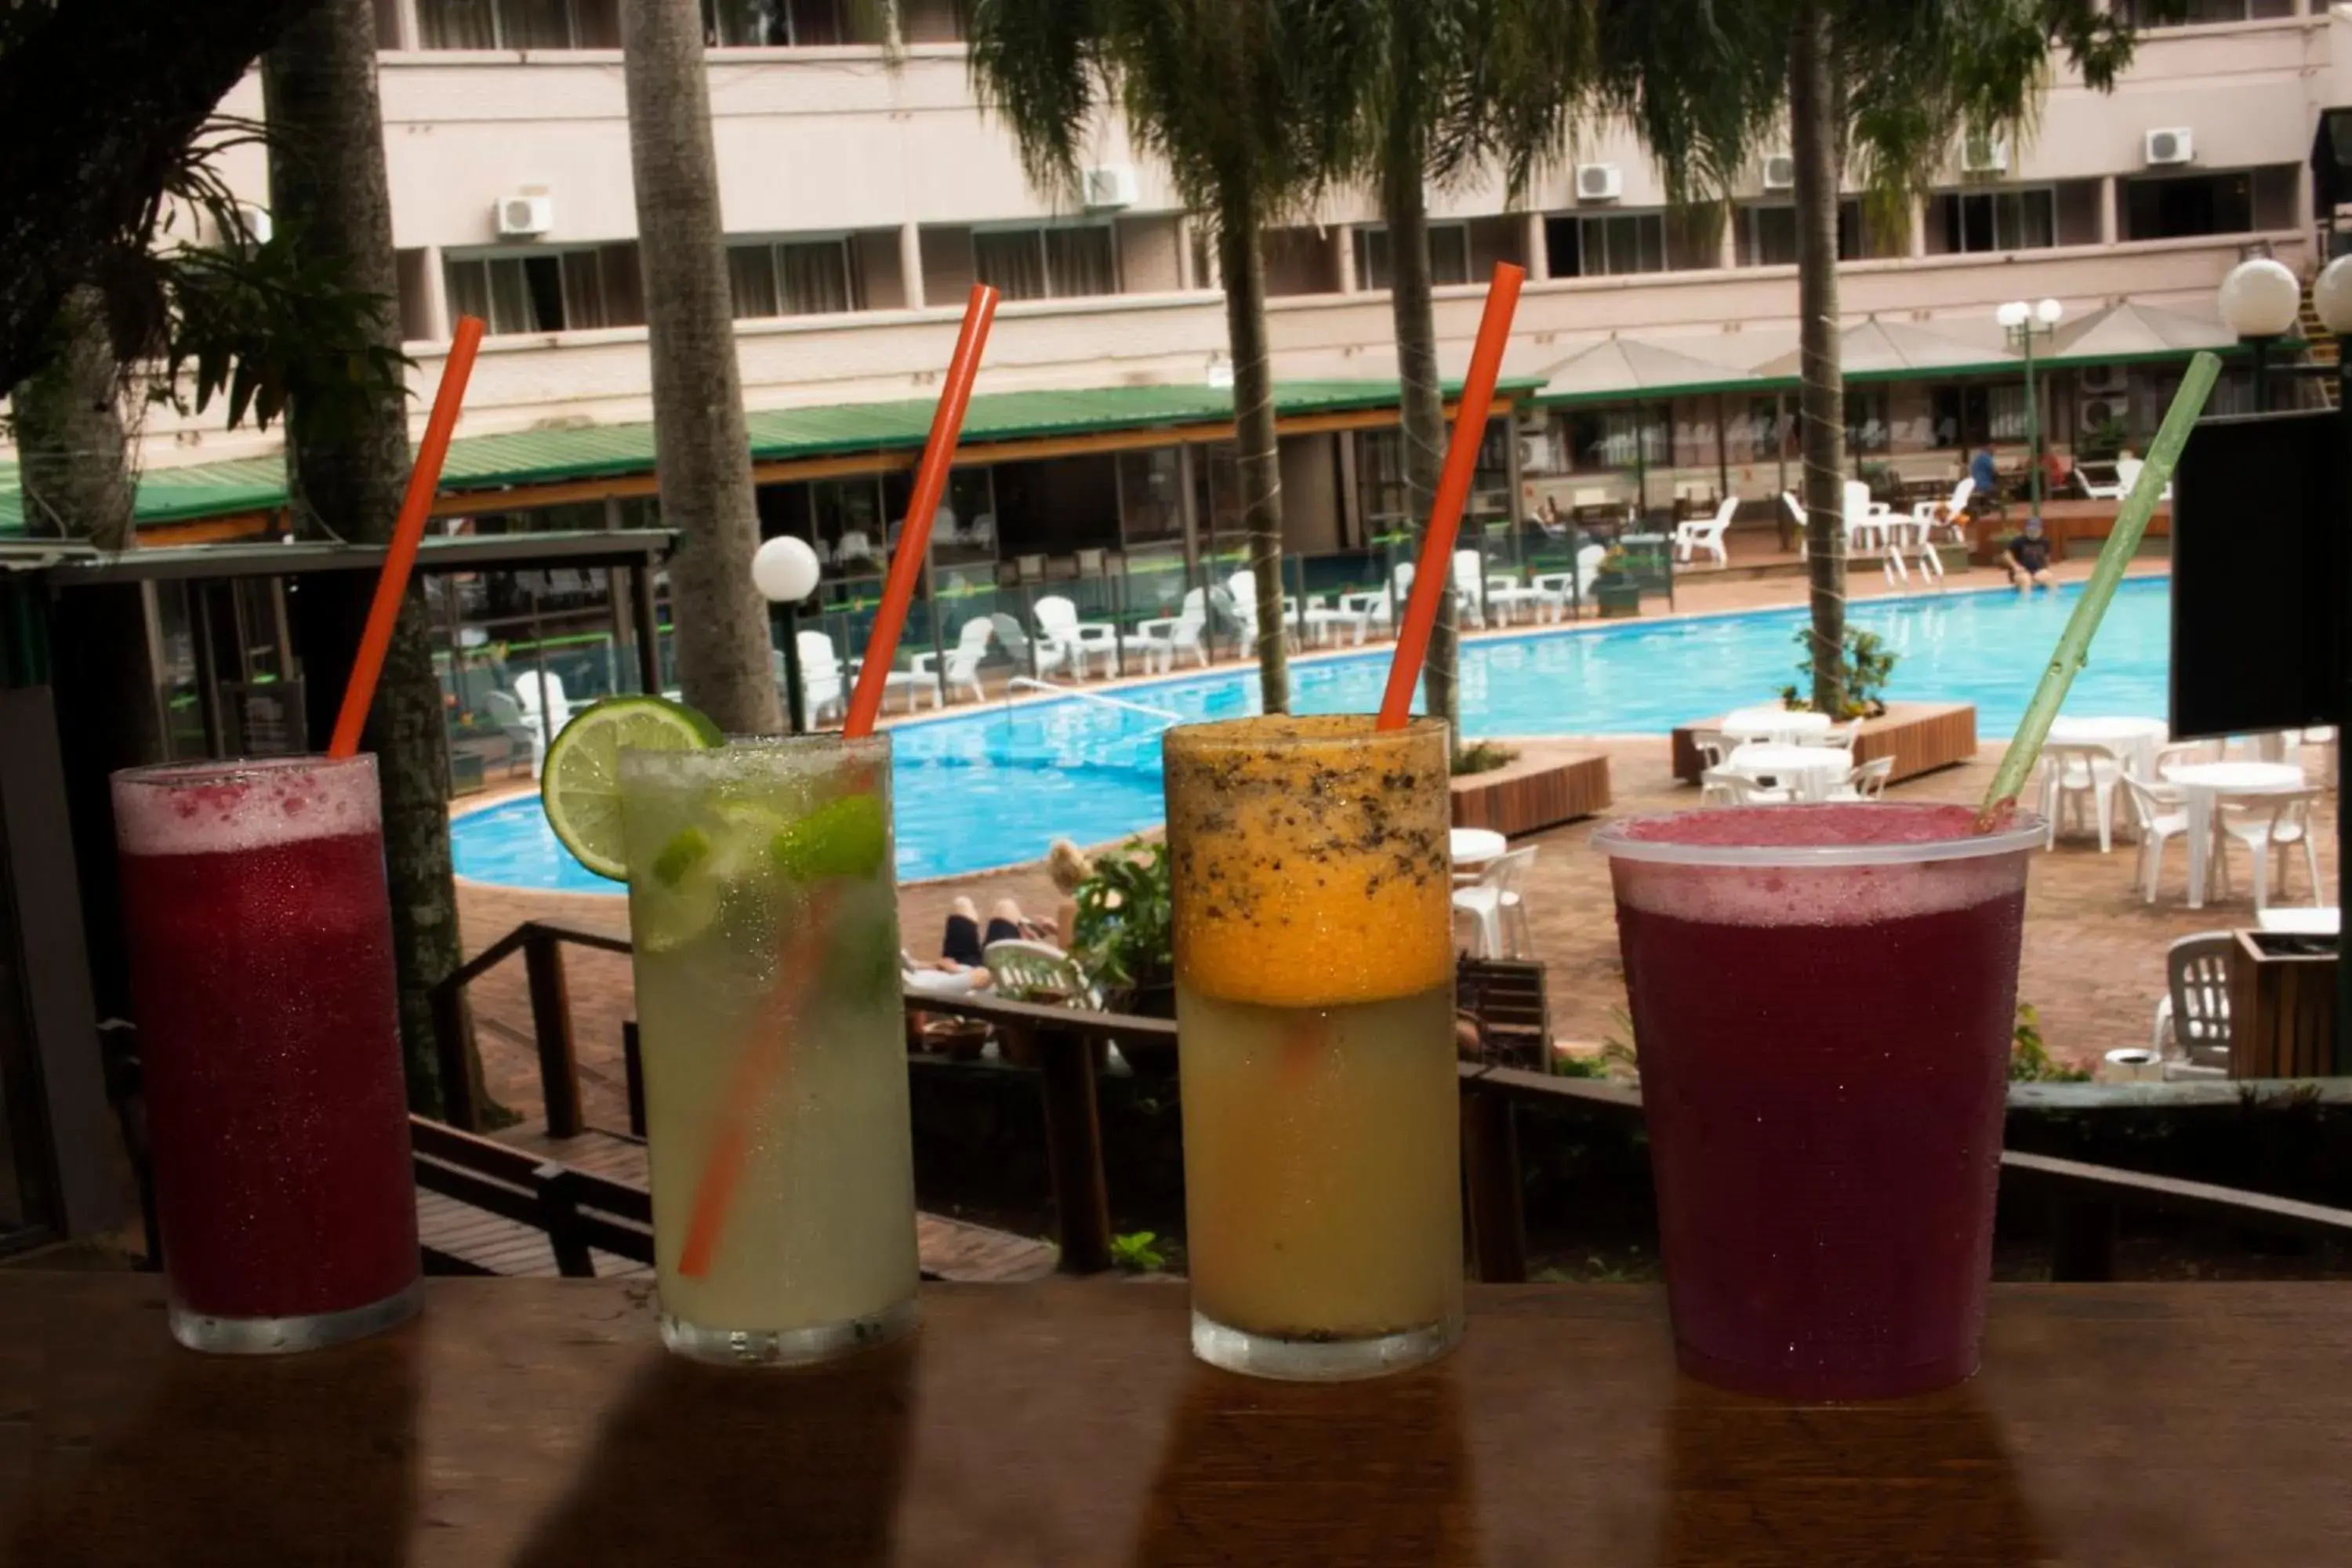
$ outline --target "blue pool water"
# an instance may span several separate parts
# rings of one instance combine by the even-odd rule
[[[1036,859],[1057,836],[1094,845],[1159,823],[1162,719],[1078,700],[1063,700],[902,725],[894,730],[898,870],[901,880],[959,874]],[[1797,679],[1799,609],[1526,634],[1465,646],[1462,658],[1464,729],[1473,736],[1662,734],[1689,719],[1765,700]],[[1901,658],[1890,691],[1897,700],[1975,701],[1980,734],[2000,738],[2013,729],[2079,590],[2058,594],[1967,593],[1857,605],[1853,622],[1882,635]],[[2168,583],[2158,578],[2123,585],[2066,705],[2075,714],[2161,715],[2168,710]],[[453,826],[457,873],[504,886],[613,892],[615,886],[586,872],[552,839],[533,795],[463,816]],[[1294,667],[1294,710],[1302,712],[1369,711],[1378,707],[1389,657],[1387,648]],[[1256,672],[1248,668],[1122,689],[1120,699],[1199,721],[1257,711]]]

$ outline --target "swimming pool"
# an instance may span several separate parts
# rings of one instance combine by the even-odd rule
[[[1073,699],[967,713],[895,728],[898,868],[901,880],[966,873],[1037,859],[1055,837],[1099,844],[1160,821],[1160,718]],[[1461,693],[1466,732],[1477,735],[1663,734],[1677,723],[1768,697],[1794,680],[1801,609],[1572,629],[1541,629],[1465,646]],[[1858,603],[1852,621],[1880,634],[1901,658],[1890,691],[1898,700],[1975,701],[1980,734],[1997,739],[2013,729],[2079,589],[2022,598],[2003,590]],[[2077,714],[2162,714],[2168,710],[2168,582],[2147,578],[2123,585],[2066,706]],[[549,833],[534,795],[461,816],[452,830],[458,875],[503,886],[604,892],[616,889],[575,863]],[[1389,657],[1387,647],[1294,667],[1294,708],[1300,712],[1369,711],[1378,707]],[[1122,689],[1119,699],[1197,721],[1257,711],[1255,670],[1245,668]]]

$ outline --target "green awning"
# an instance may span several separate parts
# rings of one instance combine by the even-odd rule
[[[986,394],[972,398],[963,433],[964,446],[1228,422],[1234,417],[1231,390],[1202,384]],[[444,492],[502,489],[649,472],[655,460],[653,426],[630,424],[474,437],[453,441],[442,480]],[[752,456],[760,463],[919,448],[928,435],[936,403],[929,398],[761,411],[747,416]],[[149,470],[140,476],[135,515],[143,525],[276,508],[287,502],[282,458],[273,456]],[[1395,407],[1402,395],[1396,380],[1286,381],[1276,384],[1276,415],[1285,418]],[[0,535],[26,531],[16,466],[0,462]],[[1542,386],[1538,376],[1506,378],[1499,390],[1522,396]],[[1458,392],[1459,382],[1446,383],[1449,396]]]

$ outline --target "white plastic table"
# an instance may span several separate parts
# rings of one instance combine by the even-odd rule
[[[2215,801],[2221,795],[2287,794],[2308,787],[2301,767],[2288,763],[2252,762],[2221,762],[2176,765],[2164,770],[2165,778],[2182,791],[2188,814],[2189,881],[2189,908],[2202,908],[2210,870]]]
[[[1852,769],[1850,754],[1833,747],[1752,742],[1737,748],[1726,760],[1722,769],[1755,782],[1771,781],[1800,802],[1825,801],[1830,792]]]
[[[2104,745],[2112,751],[2129,775],[2147,782],[2154,777],[2157,752],[2170,738],[2168,721],[2151,718],[2109,717],[2060,718],[2053,721],[2047,738],[2053,743]]]
[[[2273,907],[2258,912],[2258,928],[2265,932],[2315,936],[2340,936],[2341,912],[2338,907],[2308,908],[2295,907]]]
[[[1449,837],[1452,861],[1456,871],[1474,869],[1498,858],[1507,851],[1507,841],[1502,833],[1489,829],[1455,827],[1450,830]]]
[[[1823,736],[1832,726],[1827,715],[1807,710],[1792,710],[1776,707],[1761,706],[1737,710],[1724,717],[1716,728],[1728,739],[1740,742],[1790,742]]]

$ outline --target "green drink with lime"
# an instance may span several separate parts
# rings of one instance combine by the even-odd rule
[[[888,810],[889,739],[828,736],[708,745],[701,734],[658,736],[645,722],[612,748],[611,767],[574,760],[572,775],[592,784],[585,813],[559,770],[569,729],[548,755],[550,814],[568,840],[583,837],[628,879],[662,1332],[671,1350],[698,1359],[752,1363],[819,1360],[904,1332],[916,1322],[918,1271],[897,911]]]

